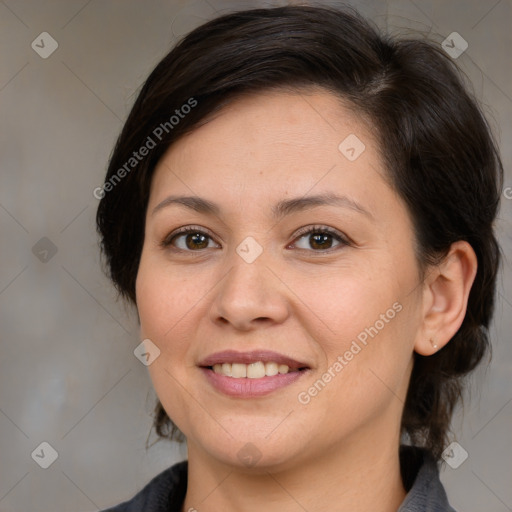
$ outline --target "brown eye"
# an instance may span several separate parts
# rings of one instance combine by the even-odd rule
[[[328,228],[317,227],[313,227],[301,233],[297,240],[293,245],[300,249],[308,250],[312,249],[316,252],[321,252],[330,250],[340,246],[350,245],[341,235]],[[300,247],[299,242],[304,239],[305,241]]]
[[[176,233],[172,234],[168,237],[166,239],[163,244],[165,247],[172,246],[180,250],[187,251],[192,251],[194,252],[206,249],[211,247],[210,242],[214,242],[210,236],[202,231],[194,228],[186,228]]]

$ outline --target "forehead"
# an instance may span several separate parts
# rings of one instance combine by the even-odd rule
[[[207,119],[206,123],[180,139],[170,147],[157,167],[153,180],[152,192],[156,192],[165,183],[177,181],[176,185],[182,187],[199,181],[206,186],[216,186],[220,182],[250,186],[257,178],[260,182],[263,178],[276,182],[310,183],[318,180],[325,173],[335,166],[342,169],[346,175],[357,173],[363,178],[361,170],[363,162],[375,172],[383,172],[383,167],[374,134],[364,119],[337,96],[323,89],[311,89],[298,92],[284,91],[266,91],[236,99]]]

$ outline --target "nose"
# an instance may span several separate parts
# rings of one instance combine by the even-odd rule
[[[289,305],[286,296],[283,292],[286,288],[276,275],[277,271],[272,272],[261,258],[251,263],[247,263],[235,255],[235,262],[227,274],[218,285],[216,294],[210,310],[210,317],[212,321],[220,325],[228,324],[238,330],[249,331],[262,326],[283,323],[289,314]]]

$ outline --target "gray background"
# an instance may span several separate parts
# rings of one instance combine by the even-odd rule
[[[94,221],[97,202],[91,191],[102,183],[107,159],[140,84],[177,38],[203,21],[229,9],[285,5],[287,1],[263,2],[92,0],[0,0],[0,170],[0,262],[0,512],[91,511],[128,499],[157,473],[187,455],[185,448],[161,441],[145,451],[155,397],[146,368],[132,354],[140,342],[134,313],[117,300],[100,267]],[[512,427],[511,267],[506,255],[511,253],[512,188],[507,190],[497,226],[505,256],[493,329],[494,357],[491,364],[478,370],[473,381],[472,400],[454,421],[454,437],[470,456],[457,470],[447,466],[441,474],[454,508],[467,512],[512,510]],[[453,31],[460,33],[470,45],[458,61],[473,82],[476,95],[483,103],[500,142],[507,176],[505,186],[512,187],[511,165],[512,105],[512,1],[395,1],[351,2],[364,14],[393,33],[406,35],[420,31],[439,43]],[[46,30],[60,45],[50,57],[44,60],[30,47],[33,40]],[[58,457],[48,469],[42,469],[30,455],[45,440],[58,452]]]

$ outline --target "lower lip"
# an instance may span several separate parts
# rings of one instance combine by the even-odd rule
[[[304,370],[292,372],[285,374],[278,374],[274,376],[267,376],[260,378],[253,379],[247,378],[234,378],[215,373],[212,369],[206,368],[201,368],[205,376],[215,389],[229,396],[245,398],[257,397],[267,395],[277,390],[285,387],[293,383],[302,377],[309,370]]]

